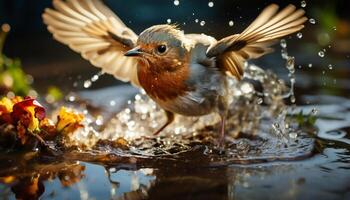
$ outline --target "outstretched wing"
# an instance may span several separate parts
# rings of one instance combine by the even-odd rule
[[[134,85],[139,86],[136,69],[137,59],[124,56],[125,52],[131,49],[135,46],[137,39],[137,35],[122,22],[109,8],[105,6],[101,0],[53,0],[53,5],[54,9],[46,9],[43,15],[44,22],[55,39],[67,45],[72,49],[82,55],[82,57],[90,61],[93,65],[102,69],[102,71],[113,75],[118,79],[125,81],[130,81]]]
[[[232,35],[222,39],[208,49],[207,54],[208,57],[217,57],[218,66],[239,79],[243,76],[243,70],[244,62],[248,59],[254,59],[271,52],[273,49],[269,47],[274,44],[275,40],[282,37],[301,30],[304,26],[303,24],[307,19],[304,15],[304,10],[300,9],[296,10],[296,6],[289,5],[278,13],[279,6],[273,4],[265,8],[259,16],[240,34]]]

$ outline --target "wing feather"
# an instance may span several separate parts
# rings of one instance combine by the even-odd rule
[[[219,67],[228,72],[239,79],[243,76],[243,70],[244,62],[248,59],[254,59],[264,55],[273,51],[271,47],[276,41],[277,39],[298,31],[304,27],[303,23],[308,19],[304,17],[305,11],[301,9],[296,10],[296,6],[289,5],[278,13],[278,5],[272,4],[263,10],[261,14],[240,34],[231,35],[219,41],[208,48],[207,53],[207,57],[216,57]]]
[[[46,9],[43,15],[44,22],[47,26],[48,31],[52,33],[54,38],[60,42],[67,45],[73,50],[81,54],[83,58],[88,60],[95,66],[100,68],[105,72],[113,75],[118,79],[125,81],[130,81],[134,86],[139,86],[136,69],[137,61],[135,58],[125,57],[124,53],[136,45],[137,35],[122,22],[110,9],[105,6],[101,0],[53,0],[53,8]]]

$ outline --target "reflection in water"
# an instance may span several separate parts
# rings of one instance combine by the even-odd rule
[[[13,193],[16,199],[37,199],[45,193],[45,182],[55,180],[55,179],[59,181],[62,187],[69,187],[79,182],[84,177],[83,173],[86,168],[77,162],[54,162],[37,160],[36,153],[26,154],[11,154],[0,157],[0,160],[2,164],[0,170],[0,182],[3,186],[5,192],[1,194],[2,198],[6,199]],[[49,195],[54,196],[54,191]]]
[[[13,159],[8,166],[0,169],[1,182],[0,187],[0,199],[36,199],[40,198],[45,199],[114,199],[121,200],[160,199],[282,199],[343,199],[344,195],[348,195],[347,188],[350,183],[350,178],[348,162],[350,161],[350,151],[346,149],[336,149],[326,148],[321,154],[302,162],[280,162],[250,165],[233,165],[228,167],[210,168],[197,166],[193,163],[175,165],[170,162],[162,161],[152,166],[142,163],[132,165],[120,163],[105,167],[88,163],[81,163],[65,161],[61,162],[56,162],[32,160],[23,161],[24,156],[17,160]],[[12,158],[20,156],[11,155]],[[8,157],[3,159],[11,161]],[[23,164],[27,165],[26,169]]]
[[[15,195],[16,199],[36,199],[40,197],[44,192],[44,186],[41,180],[38,179],[40,179],[40,175],[38,174],[31,177],[18,178],[16,185],[15,183],[11,188],[12,191]]]

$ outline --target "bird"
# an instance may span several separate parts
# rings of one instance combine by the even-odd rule
[[[186,34],[176,25],[170,24],[161,24],[152,26],[146,29],[138,35],[123,23],[119,17],[100,0],[53,0],[53,8],[46,8],[42,16],[48,30],[57,41],[67,45],[104,72],[112,75],[122,81],[129,82],[136,87],[142,88],[150,98],[154,101],[164,110],[167,120],[153,135],[157,135],[173,122],[175,115],[194,116],[199,116],[216,113],[221,117],[219,135],[221,144],[225,136],[225,125],[229,107],[228,94],[229,87],[228,80],[233,79],[240,81],[244,74],[244,65],[247,60],[256,59],[273,51],[273,46],[278,39],[299,31],[304,28],[304,23],[307,19],[304,10],[291,4],[280,10],[278,5],[274,4],[268,5],[249,26],[240,33],[233,34],[218,40],[211,36],[202,33],[198,34],[194,33]]]

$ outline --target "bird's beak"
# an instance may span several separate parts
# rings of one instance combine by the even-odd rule
[[[143,54],[143,53],[140,47],[136,47],[128,51],[124,54],[124,56],[133,57],[139,56]]]

